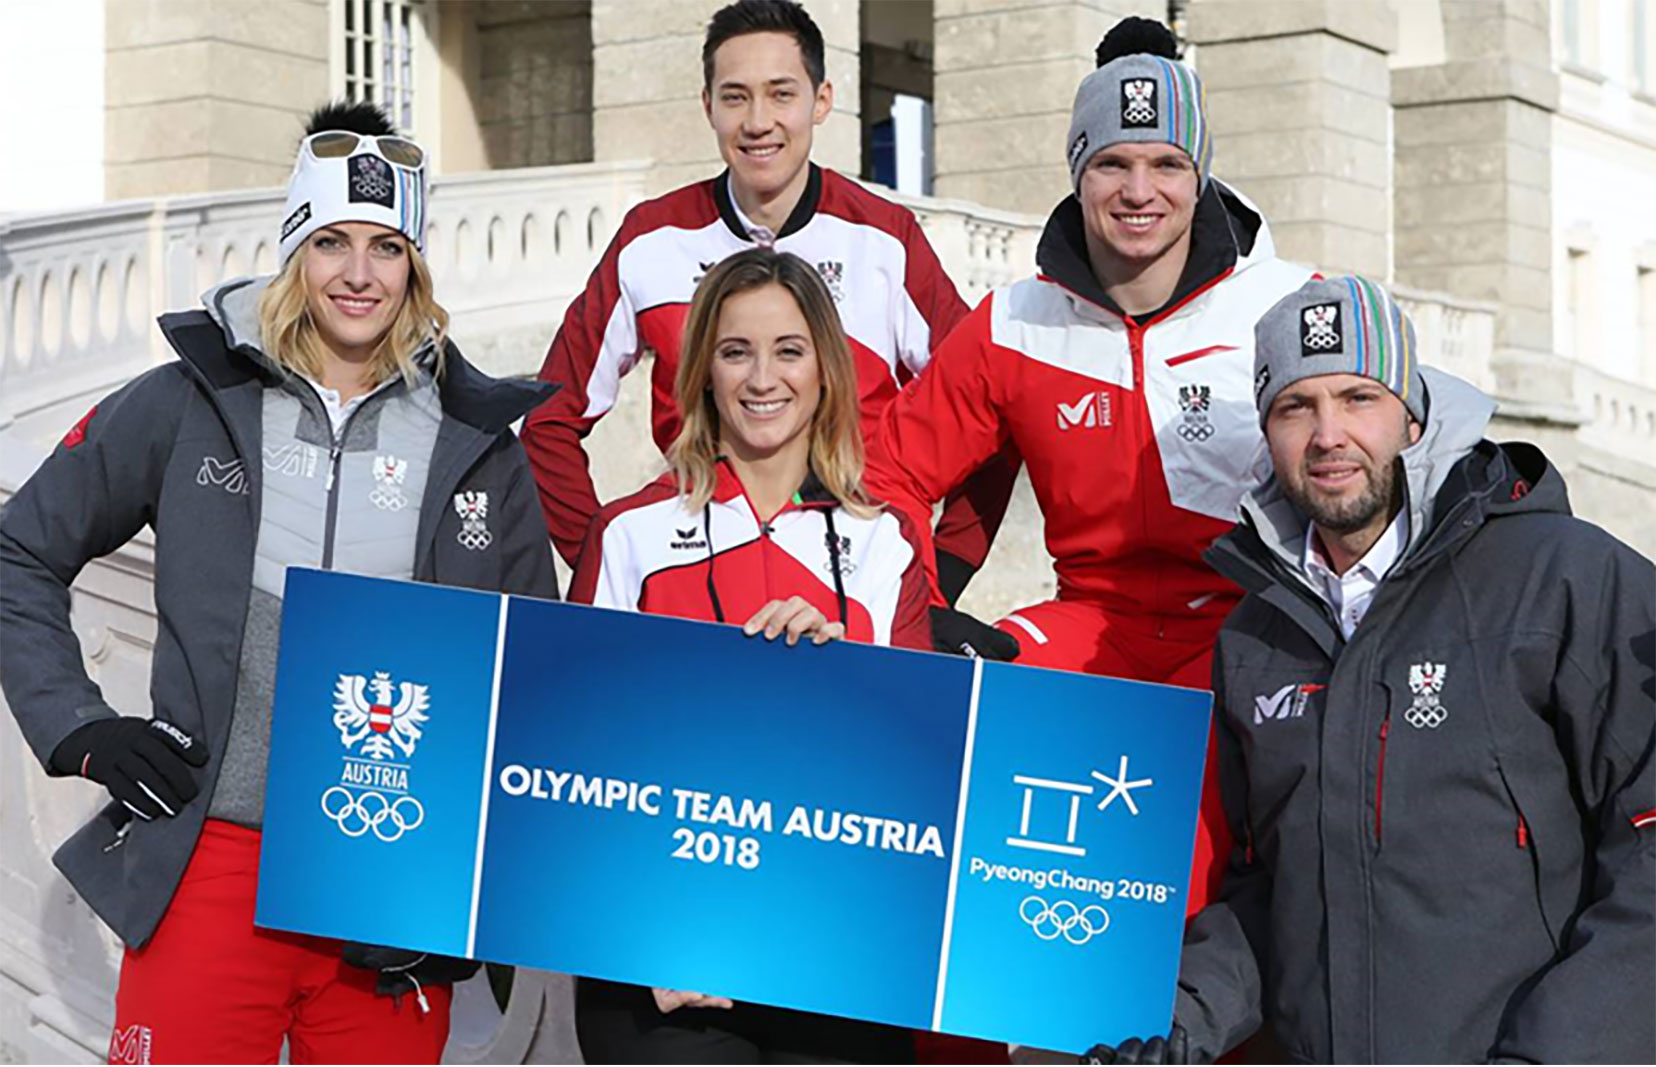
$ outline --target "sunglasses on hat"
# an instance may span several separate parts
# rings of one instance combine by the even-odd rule
[[[417,169],[425,164],[425,151],[415,142],[400,137],[387,135],[362,135],[346,131],[323,131],[305,138],[305,146],[316,159],[348,158],[365,145],[372,147],[378,155],[392,163],[406,168]]]

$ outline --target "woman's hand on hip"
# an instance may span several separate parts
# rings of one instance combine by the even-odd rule
[[[783,600],[774,600],[762,607],[743,627],[745,635],[752,636],[763,634],[768,641],[786,633],[786,643],[791,647],[802,637],[810,637],[813,644],[820,645],[829,641],[845,638],[845,626],[839,622],[830,622],[822,612],[799,595]]]

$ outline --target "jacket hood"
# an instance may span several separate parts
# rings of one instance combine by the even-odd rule
[[[1405,505],[1409,516],[1409,539],[1402,555],[1406,558],[1432,533],[1435,521],[1447,510],[1439,495],[1456,470],[1481,442],[1495,408],[1494,401],[1468,382],[1433,368],[1421,367],[1421,375],[1426,387],[1428,415],[1419,440],[1401,453],[1406,483]],[[1252,528],[1264,548],[1283,563],[1291,574],[1300,574],[1307,519],[1287,497],[1273,471],[1257,488],[1244,496],[1241,506],[1244,525]]]
[[[202,293],[202,304],[208,315],[222,329],[228,348],[245,352],[264,368],[279,374],[281,370],[263,353],[259,317],[259,302],[275,276],[232,278]]]
[[[230,280],[208,290],[201,298],[205,314],[222,335],[223,347],[184,343],[177,337],[173,343],[180,355],[217,388],[224,388],[255,376],[270,380],[288,373],[263,352],[257,306],[265,290],[274,279],[274,275]],[[451,340],[445,340],[443,372],[438,379],[439,399],[445,413],[488,434],[505,430],[562,387],[552,383],[492,378],[468,362]],[[169,333],[187,325],[176,316],[163,316],[162,328]],[[414,356],[422,366],[428,366],[433,349],[429,343]]]
[[[1228,272],[1243,270],[1256,263],[1275,258],[1274,243],[1261,211],[1239,193],[1214,178],[1199,199],[1193,216],[1190,254],[1175,290],[1161,309],[1139,318],[1148,323]],[[1106,293],[1093,273],[1086,247],[1084,223],[1078,198],[1073,193],[1058,204],[1049,217],[1037,246],[1037,265],[1041,274],[1078,296],[1124,318],[1128,317]]]

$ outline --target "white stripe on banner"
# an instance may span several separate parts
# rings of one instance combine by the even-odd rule
[[[474,959],[481,883],[491,787],[491,781],[507,624],[511,597],[501,594],[486,745],[483,763],[482,784],[474,864],[474,870],[465,956]]]
[[[934,1008],[931,1029],[940,1031],[945,999],[948,967],[965,815],[967,810],[983,665],[982,658],[974,658],[972,684],[953,845],[952,862],[946,902],[944,927],[940,951]]]

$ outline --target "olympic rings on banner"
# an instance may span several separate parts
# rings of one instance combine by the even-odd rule
[[[1068,942],[1078,945],[1085,943],[1108,928],[1111,918],[1102,906],[1094,904],[1079,908],[1071,902],[1061,900],[1050,905],[1040,896],[1030,895],[1020,904],[1019,915],[1040,939],[1051,941],[1061,936]]]
[[[379,792],[367,791],[355,796],[343,786],[333,786],[323,793],[321,799],[321,809],[349,837],[360,837],[370,831],[382,841],[392,842],[423,824],[424,808],[416,798],[404,795],[392,802]]]

